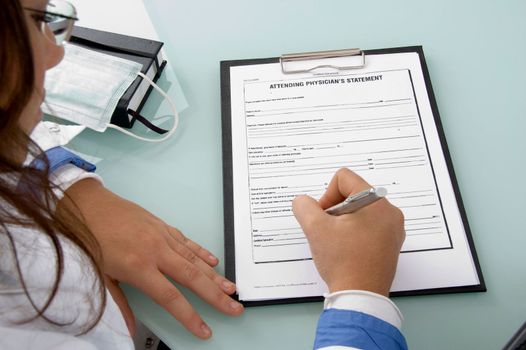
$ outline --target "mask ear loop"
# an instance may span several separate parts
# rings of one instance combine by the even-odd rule
[[[173,110],[174,118],[174,124],[171,130],[167,134],[162,137],[157,139],[147,138],[137,135],[119,126],[110,123],[107,127],[110,128],[115,129],[125,134],[140,140],[148,142],[161,142],[166,140],[172,136],[175,132],[178,126],[179,122],[179,116],[175,104],[169,96],[154,82],[147,76],[141,72],[138,72],[138,75],[144,79],[168,101],[170,105]]]

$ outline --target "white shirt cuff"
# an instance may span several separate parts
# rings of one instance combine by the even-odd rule
[[[398,329],[401,330],[403,319],[403,315],[396,305],[388,298],[379,294],[367,291],[359,290],[347,290],[324,294],[325,300],[324,305],[324,309],[328,309],[332,308],[337,309],[357,311],[371,315],[391,324]]]
[[[55,190],[55,193],[59,199],[62,199],[64,192],[71,186],[75,183],[81,180],[88,178],[92,178],[97,180],[103,184],[102,178],[98,175],[92,172],[88,172],[72,164],[67,164],[60,167],[56,170],[50,175],[50,181],[59,187],[59,191]]]

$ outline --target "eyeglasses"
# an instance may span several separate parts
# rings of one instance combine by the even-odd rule
[[[48,4],[45,11],[28,8],[24,8],[32,13],[32,17],[37,21],[41,23],[41,30],[43,34],[47,36],[50,40],[54,41],[57,45],[61,45],[70,38],[74,26],[74,22],[78,20],[75,7],[69,2],[62,0],[51,0]]]

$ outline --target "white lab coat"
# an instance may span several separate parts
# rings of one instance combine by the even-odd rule
[[[92,320],[100,303],[92,267],[86,256],[71,242],[64,237],[60,238],[64,255],[64,268],[59,290],[45,314],[51,320],[65,324],[61,326],[53,325],[40,317],[25,323],[19,323],[35,315],[34,309],[23,291],[15,265],[12,246],[6,234],[0,229],[0,349],[66,349],[87,350],[104,349],[127,350],[135,348],[121,313],[110,294],[106,291],[107,303],[101,319],[94,328],[80,336],[87,321]],[[41,306],[46,303],[55,277],[56,269],[55,251],[48,237],[40,232],[30,229],[11,227],[10,232],[15,245],[20,266],[26,285],[35,304]],[[53,176],[53,180],[58,183],[65,189],[80,179],[98,176],[82,171],[71,164],[59,169]],[[0,203],[2,210],[10,210],[8,203]]]

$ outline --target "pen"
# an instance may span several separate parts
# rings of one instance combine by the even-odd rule
[[[342,202],[331,207],[325,210],[329,214],[337,216],[353,212],[368,205],[373,203],[387,195],[387,190],[383,187],[376,188],[371,188],[349,196]]]

